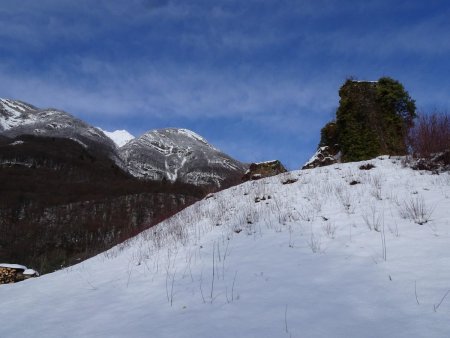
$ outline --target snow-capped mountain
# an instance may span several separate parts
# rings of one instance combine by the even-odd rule
[[[135,176],[153,180],[179,181],[202,186],[212,186],[217,189],[228,186],[239,181],[245,171],[245,165],[233,159],[212,146],[203,138],[190,130],[173,128],[152,130],[137,138],[132,140],[120,148],[120,152],[127,165],[129,172]]]
[[[65,112],[54,109],[40,109],[18,100],[0,99],[0,134],[10,138],[14,138],[23,135],[31,135],[72,139],[86,148],[99,148],[120,167],[136,177],[157,181],[166,180],[172,182],[177,181],[218,190],[239,183],[246,169],[246,165],[221,152],[196,133],[185,129],[170,128],[150,131],[137,138],[125,130],[118,130],[111,132],[96,128]]]
[[[5,99],[0,99],[0,130],[1,134],[7,137],[12,138],[22,135],[30,135],[71,139],[86,148],[94,148],[98,151],[106,153],[119,167],[124,167],[123,162],[118,154],[115,143],[100,130],[63,111],[52,109],[40,109],[21,101]]]
[[[450,227],[450,176],[448,172],[438,175],[404,168],[398,159],[382,157],[361,163],[336,164],[320,168],[292,172],[242,184],[212,195],[130,240],[106,252],[72,267],[20,283],[0,286],[0,337],[28,336],[55,337],[288,337],[447,337],[450,330],[449,267]]]
[[[130,141],[135,138],[135,137],[126,130],[116,130],[112,132],[106,131],[98,127],[96,128],[100,130],[101,131],[107,136],[115,143],[117,147],[121,147],[123,146]]]

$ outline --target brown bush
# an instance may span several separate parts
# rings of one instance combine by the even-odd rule
[[[446,113],[438,113],[436,112],[429,115],[421,114],[417,119],[414,126],[410,131],[408,141],[412,155],[416,158],[430,158],[432,155],[444,152],[450,149],[450,116]]]

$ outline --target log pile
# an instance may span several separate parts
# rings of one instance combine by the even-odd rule
[[[39,276],[37,272],[31,269],[28,269],[24,266],[13,264],[0,264],[0,284],[7,284],[19,282],[29,278],[35,277]]]

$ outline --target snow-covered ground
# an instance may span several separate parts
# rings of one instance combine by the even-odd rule
[[[0,337],[338,337],[450,337],[450,233],[450,175],[415,171],[401,167],[400,160],[384,158],[370,161],[376,167],[370,170],[359,170],[361,163],[339,164],[322,168],[287,173],[259,181],[248,182],[211,196],[129,241],[78,265],[34,279],[11,285],[0,285]]]

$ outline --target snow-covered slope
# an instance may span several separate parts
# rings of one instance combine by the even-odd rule
[[[118,147],[122,147],[123,146],[127,143],[135,138],[132,134],[125,130],[116,130],[112,132],[106,131],[98,127],[96,128],[100,130],[114,142]]]
[[[120,149],[122,156],[125,160],[129,170],[134,176],[157,180],[180,181],[197,185],[210,185],[219,188],[226,184],[227,179],[233,183],[241,178],[245,170],[245,166],[241,163],[222,153],[211,145],[203,138],[190,130],[173,128],[168,128],[150,131],[128,143]]]
[[[26,104],[20,101],[16,101],[7,99],[0,99],[0,131],[7,130],[19,126],[23,124],[28,124],[36,122],[38,116],[36,115],[37,108],[28,104]]]
[[[359,170],[360,163],[338,164],[326,167],[288,173],[239,185],[211,196],[131,240],[100,255],[70,268],[17,284],[0,286],[0,337],[7,337],[281,337],[448,337],[450,330],[450,257],[450,174],[435,175],[403,168],[397,160],[385,158],[369,161],[376,166],[370,170]]]

